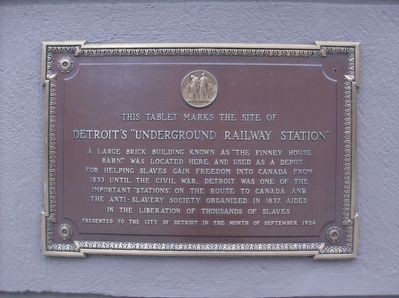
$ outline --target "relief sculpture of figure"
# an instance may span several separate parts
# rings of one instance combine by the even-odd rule
[[[189,97],[192,99],[198,98],[199,96],[199,78],[194,75],[191,75],[191,80],[189,84]]]
[[[216,99],[218,88],[218,84],[216,79],[214,75],[205,70],[198,69],[190,72],[185,75],[182,80],[180,86],[182,96],[186,103],[193,107],[201,108],[209,105]]]
[[[199,80],[199,91],[200,99],[203,100],[208,100],[209,98],[209,89],[211,86],[211,84],[205,73],[203,73],[202,72],[201,77]]]

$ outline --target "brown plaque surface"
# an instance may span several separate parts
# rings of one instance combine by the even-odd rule
[[[43,49],[43,74],[46,102],[46,152],[45,209],[43,217],[43,252],[48,255],[76,256],[89,253],[106,254],[212,255],[220,256],[299,255],[320,258],[351,258],[357,254],[357,219],[353,194],[354,110],[354,97],[358,75],[358,45],[354,43],[319,42],[314,45],[167,44],[135,45],[119,44],[107,45],[78,42],[45,42]]]

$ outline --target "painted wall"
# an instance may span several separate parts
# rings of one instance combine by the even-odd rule
[[[49,1],[0,1],[0,291],[49,291],[69,293],[95,293],[130,296],[242,297],[261,296],[348,295],[399,294],[399,170],[399,1],[269,1],[257,2],[235,1]],[[310,43],[316,40],[334,40],[357,41],[361,43],[361,87],[358,94],[358,143],[357,152],[358,174],[358,209],[361,227],[360,254],[356,260],[317,262],[309,258],[201,258],[92,256],[87,258],[69,259],[43,257],[40,252],[40,214],[43,209],[43,144],[44,134],[43,93],[40,80],[41,44],[42,40],[85,40],[93,42],[232,42],[255,43]]]

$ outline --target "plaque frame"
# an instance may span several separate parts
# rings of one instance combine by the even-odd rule
[[[356,93],[359,86],[359,42],[337,42],[317,41],[313,44],[232,44],[228,43],[168,44],[108,44],[88,43],[84,41],[44,41],[42,45],[42,81],[44,90],[45,135],[44,150],[45,157],[44,184],[44,210],[41,217],[42,241],[42,253],[47,256],[72,257],[83,257],[89,254],[131,255],[152,256],[201,256],[205,257],[280,256],[310,256],[318,260],[343,259],[352,259],[357,256],[359,244],[359,230],[358,215],[356,211],[356,187],[355,183],[356,171]],[[339,53],[347,55],[348,70],[345,76],[344,105],[344,173],[343,222],[346,246],[326,246],[323,242],[311,243],[233,243],[147,243],[104,241],[75,241],[71,243],[57,243],[53,241],[53,235],[58,232],[61,238],[69,235],[68,225],[59,225],[60,231],[55,231],[51,224],[56,223],[56,173],[55,116],[56,88],[54,68],[58,67],[53,56],[60,53],[76,56],[98,56],[177,55],[234,55],[253,56],[257,55],[270,56],[325,57],[331,53]],[[67,72],[74,66],[71,60],[58,65],[61,72]]]

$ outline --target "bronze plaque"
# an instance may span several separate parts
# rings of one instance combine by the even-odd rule
[[[354,258],[357,250],[357,218],[354,199],[354,97],[358,80],[358,44],[342,42],[318,42],[313,45],[171,44],[88,44],[84,42],[45,42],[43,48],[43,78],[46,102],[46,144],[45,207],[43,218],[43,252],[51,256],[82,256],[89,253],[106,254],[222,256],[312,256],[317,259]]]

